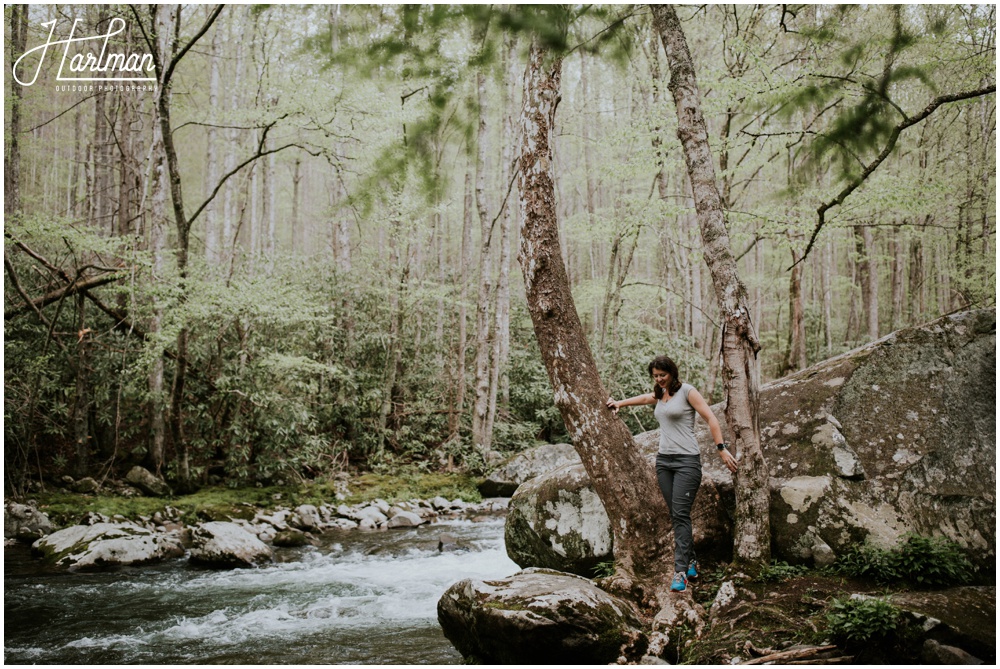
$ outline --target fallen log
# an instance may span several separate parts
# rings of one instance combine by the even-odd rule
[[[38,312],[41,308],[66,297],[111,283],[122,278],[122,274],[115,272],[74,281],[45,295],[5,311],[4,318],[8,320],[21,314],[33,311]]]
[[[752,659],[742,663],[746,665],[761,665],[773,662],[791,663],[790,660],[802,660],[808,658],[813,658],[822,653],[836,649],[837,645],[825,645],[788,650]],[[829,661],[824,658],[823,662]]]
[[[854,660],[854,656],[836,656],[838,657],[810,659],[812,660],[789,661],[784,663],[790,665],[815,665],[838,664],[851,664]]]

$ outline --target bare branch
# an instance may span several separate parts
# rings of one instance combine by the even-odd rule
[[[161,85],[165,88],[169,85],[170,80],[177,65],[190,49],[208,30],[226,5],[220,4],[215,7],[207,18],[205,22],[199,30],[185,46],[170,60],[165,73],[161,81]]]
[[[825,216],[827,211],[834,207],[839,205],[867,179],[891,153],[895,146],[899,136],[902,131],[920,122],[929,116],[943,104],[979,97],[996,92],[996,84],[979,89],[941,96],[936,98],[915,116],[907,118],[896,126],[890,134],[887,144],[876,158],[832,200],[823,204],[817,209],[818,221],[801,258],[788,269],[804,261],[808,256],[819,233],[825,224]]]

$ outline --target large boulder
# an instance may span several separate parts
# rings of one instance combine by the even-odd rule
[[[4,506],[4,538],[9,539],[15,539],[32,542],[55,531],[56,527],[44,512],[40,511],[31,504],[21,504],[14,502],[6,502]]]
[[[592,488],[589,478],[582,464],[565,466],[553,472],[531,479],[519,487],[512,498],[505,524],[505,542],[508,555],[521,567],[546,567],[585,576],[593,576],[595,567],[600,563],[613,559],[612,552],[613,539],[609,519],[599,498]]]
[[[126,475],[126,481],[140,490],[147,496],[161,497],[168,496],[172,494],[170,487],[161,479],[141,466],[133,466]]]
[[[892,595],[889,600],[898,608],[905,611],[919,623],[924,637],[930,640],[966,651],[980,660],[994,664],[996,660],[996,586],[967,586],[932,592],[906,592]]]
[[[996,423],[996,309],[951,314],[927,325],[900,331],[760,388],[762,446],[770,471],[772,545],[777,559],[826,564],[863,541],[889,548],[909,533],[945,537],[965,547],[980,567],[995,565]],[[699,420],[695,431],[702,449],[703,480],[694,509],[695,546],[701,552],[714,546],[731,545],[732,477],[717,455],[706,425]],[[552,561],[551,541],[534,542],[538,550],[525,550],[532,543],[523,541],[510,554],[522,566],[546,566],[572,570],[574,559],[561,564]],[[573,534],[567,523],[574,514],[536,503],[539,512],[532,520],[533,527],[562,526],[559,534]],[[659,432],[653,431],[636,436],[637,444],[653,462]],[[732,439],[722,414],[723,404],[713,406],[727,439]]]
[[[113,523],[99,522],[91,525],[76,525],[53,533],[36,541],[32,546],[33,552],[48,563],[72,569],[82,569],[146,563],[181,556],[185,552],[179,541],[173,534],[152,531],[133,523]]]
[[[893,546],[908,533],[945,537],[965,547],[983,566],[995,564],[996,492],[996,311],[992,309],[950,315],[921,327],[906,329],[768,385],[761,392],[761,425],[765,456],[772,474],[771,528],[780,558],[816,558],[830,548],[836,555],[864,541],[884,547]]]
[[[226,568],[251,566],[271,559],[273,555],[272,550],[254,535],[232,522],[212,521],[200,524],[192,529],[192,547],[190,553],[191,561],[205,566]]]
[[[509,458],[492,471],[478,487],[481,494],[485,497],[511,497],[519,485],[534,477],[556,470],[570,464],[580,463],[580,458],[573,446],[569,444],[546,444],[528,449]]]
[[[587,579],[550,570],[528,569],[505,579],[486,581],[466,579],[455,584],[445,592],[438,603],[438,618],[445,635],[466,660],[489,664],[610,664],[622,656],[634,662],[645,653],[648,641],[641,630],[642,626],[631,605],[602,591]]]

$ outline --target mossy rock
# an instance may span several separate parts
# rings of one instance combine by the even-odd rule
[[[253,520],[257,512],[254,507],[240,504],[220,504],[218,505],[206,506],[198,509],[197,515],[200,520],[209,521],[220,521],[224,522],[232,520],[244,520],[249,521]]]
[[[634,662],[642,656],[648,647],[648,641],[632,605],[601,590],[589,579],[553,570],[527,569],[506,579],[486,581],[464,580],[450,587],[438,602],[438,618],[445,635],[466,660],[492,664],[613,664],[621,657]]]

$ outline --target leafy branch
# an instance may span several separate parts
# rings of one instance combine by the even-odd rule
[[[817,224],[812,233],[806,248],[801,258],[789,268],[793,267],[806,259],[814,245],[815,241],[826,222],[826,214],[830,209],[843,203],[847,197],[866,181],[893,151],[899,136],[903,130],[919,123],[925,119],[941,106],[948,103],[979,97],[990,94],[995,93],[997,85],[993,84],[982,88],[937,97],[920,112],[914,116],[909,117],[904,114],[904,120],[895,126],[890,133],[886,145],[878,156],[833,199],[821,205],[817,210],[818,219]]]

